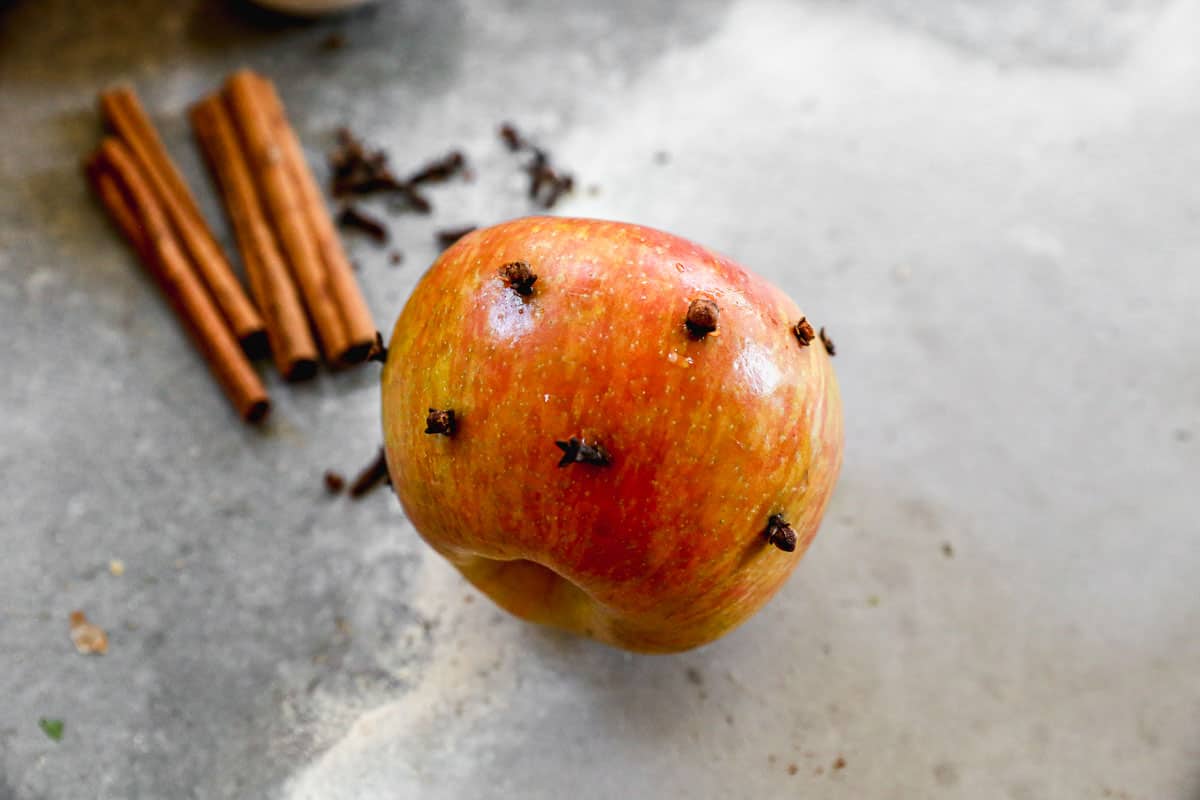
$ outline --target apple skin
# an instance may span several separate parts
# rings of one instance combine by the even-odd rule
[[[726,258],[668,233],[622,222],[532,216],[470,233],[446,250],[419,281],[396,324],[382,376],[382,413],[388,471],[404,510],[420,535],[498,605],[524,619],[575,632],[631,651],[676,652],[712,641],[750,617],[779,589],[812,541],[841,467],[843,434],[840,398],[829,356],[820,338],[803,347],[791,329],[803,313],[782,291]],[[573,436],[600,443],[612,459],[607,467],[578,462],[559,468],[560,442]],[[697,340],[684,324],[692,299],[713,299],[720,309],[717,331]],[[522,296],[500,276],[503,264],[526,261],[537,276],[531,295]],[[781,513],[797,535],[795,552],[784,552],[767,542],[768,519]],[[429,409],[454,410],[457,427],[451,436],[424,433]]]

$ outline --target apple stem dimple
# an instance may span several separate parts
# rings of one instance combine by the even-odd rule
[[[598,442],[586,442],[576,437],[571,437],[566,441],[555,441],[556,446],[563,450],[564,454],[558,463],[558,467],[562,468],[574,463],[583,463],[598,466],[608,466],[612,463],[609,454]]]
[[[768,543],[785,552],[792,552],[796,549],[797,537],[793,528],[786,522],[780,513],[770,516],[765,533]]]
[[[456,428],[455,412],[451,409],[441,410],[430,408],[426,420],[426,427],[423,433],[430,434],[437,434],[444,435],[448,437],[454,435]]]
[[[511,288],[520,295],[524,297],[530,296],[533,291],[533,286],[538,277],[532,270],[529,264],[523,261],[515,261],[503,265],[500,270],[500,275]]]
[[[699,298],[692,301],[689,306],[686,319],[686,325],[693,338],[702,339],[706,335],[716,330],[719,312],[716,302],[706,298]]]
[[[801,347],[807,347],[812,341],[817,336],[812,326],[808,321],[806,317],[803,317],[793,326],[792,331],[799,343]]]

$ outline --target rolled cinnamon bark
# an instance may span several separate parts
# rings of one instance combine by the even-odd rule
[[[287,118],[285,109],[272,81],[260,75],[254,75],[260,100],[267,113],[285,162],[299,195],[310,228],[314,235],[348,339],[348,346],[341,360],[345,363],[356,363],[365,360],[371,351],[377,328],[356,279],[319,187],[310,169],[299,141]]]
[[[162,142],[132,89],[124,85],[104,91],[100,96],[101,110],[110,127],[125,144],[195,267],[196,272],[207,288],[229,327],[247,352],[257,356],[265,350],[266,340],[263,320],[247,296],[201,213],[185,181],[171,160]]]
[[[260,200],[248,162],[227,108],[220,95],[210,95],[191,107],[190,116],[193,131],[221,193],[226,211],[232,225],[253,294],[264,319],[273,357],[279,371],[286,380],[303,380],[316,373],[318,353],[301,300]]]
[[[329,363],[340,363],[351,346],[320,252],[299,192],[294,183],[275,130],[264,107],[256,77],[247,70],[240,70],[226,82],[225,96],[240,134],[264,205],[270,217],[317,334],[322,352]]]
[[[88,175],[100,199],[124,235],[128,238],[159,285],[239,415],[248,422],[258,422],[269,414],[270,402],[265,389],[184,251],[146,175],[127,146],[115,137],[107,137],[87,165]]]

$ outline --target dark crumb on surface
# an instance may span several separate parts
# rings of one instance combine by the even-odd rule
[[[689,667],[684,671],[688,681],[696,685],[702,685],[703,681],[703,677],[699,670],[694,667]]]
[[[337,494],[341,493],[345,486],[345,478],[339,473],[333,470],[329,470],[324,473],[324,484],[327,491],[331,494]]]
[[[384,482],[390,483],[384,449],[381,447],[375,459],[357,475],[350,487],[349,494],[353,499],[359,499]]]
[[[335,51],[343,49],[347,43],[346,37],[341,32],[333,32],[324,37],[321,41],[320,45],[320,49],[324,51]]]
[[[574,190],[574,176],[553,166],[549,154],[543,149],[533,144],[510,123],[503,123],[499,128],[499,136],[509,150],[515,153],[528,152],[530,156],[523,168],[530,178],[529,191],[529,198],[544,208],[551,209],[563,195]]]
[[[707,298],[699,298],[691,301],[687,313],[685,323],[690,334],[695,338],[699,339],[716,330],[718,324],[719,310],[715,302]]]
[[[793,326],[792,331],[799,343],[801,347],[806,347],[812,342],[816,335],[812,325],[807,321],[806,317],[803,317]]]
[[[654,153],[653,160],[656,165],[664,165],[670,162],[670,156],[668,152],[663,150],[659,150]]]
[[[555,443],[564,453],[557,465],[561,468],[576,463],[590,464],[596,466],[609,466],[611,462],[610,456],[601,444],[594,442],[590,443],[575,437],[571,437],[566,441],[556,441]]]
[[[515,152],[519,151],[523,145],[523,139],[512,124],[508,123],[502,123],[499,128],[499,135],[510,151]]]
[[[337,216],[337,223],[343,227],[356,229],[366,234],[378,243],[383,244],[389,240],[390,236],[387,226],[382,220],[367,214],[353,204],[345,204]]]
[[[947,558],[953,558],[955,554],[953,546],[948,542],[943,542],[941,546],[941,551],[943,555]]]
[[[1175,430],[1174,437],[1177,442],[1184,443],[1190,441],[1192,438],[1192,433],[1189,429],[1180,428]]]
[[[844,769],[846,766],[846,761],[843,756],[839,755],[834,761],[832,765],[832,770],[836,771]]]
[[[516,261],[502,265],[500,274],[504,281],[516,292],[525,297],[530,296],[538,276],[533,272],[529,264],[523,261]]]
[[[437,231],[436,236],[438,243],[444,248],[448,248],[464,236],[475,230],[477,226],[473,225],[466,225],[464,226],[444,229]]]
[[[819,337],[826,350],[828,355],[832,357],[836,355],[836,349],[833,342],[827,333],[825,327],[821,327],[819,333]]]
[[[789,775],[795,775],[798,773],[799,769],[798,765],[794,762],[788,765],[787,771]]]
[[[772,545],[785,552],[793,552],[797,544],[797,537],[793,528],[785,520],[782,515],[777,514],[770,517],[765,532],[768,544]]]
[[[402,264],[404,259],[404,255],[402,251],[396,250],[392,250],[389,254],[389,263],[394,266],[398,266]]]
[[[441,410],[430,408],[426,418],[426,426],[424,434],[452,436],[455,432],[457,427],[454,409]]]
[[[776,756],[773,754],[768,754],[767,758],[768,764],[774,764],[776,761]]]

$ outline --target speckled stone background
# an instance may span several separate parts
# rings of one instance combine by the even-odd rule
[[[821,798],[1200,799],[1200,47],[1200,4],[1192,0],[802,0],[391,2],[331,21],[292,23],[217,0],[0,3],[0,577],[0,798]],[[363,285],[381,326],[389,327],[435,247],[435,228],[528,214],[518,167],[494,136],[498,121],[512,119],[549,147],[582,187],[559,212],[622,218],[666,228],[724,251],[783,285],[836,340],[847,423],[846,467],[821,534],[791,583],[762,614],[720,642],[681,656],[640,658],[527,626],[498,613],[421,544],[387,491],[357,502],[325,496],[320,477],[327,467],[353,473],[379,444],[375,366],[289,388],[267,375],[277,408],[262,433],[239,426],[154,290],[87,194],[77,165],[99,136],[94,94],[111,80],[133,80],[223,238],[229,234],[186,128],[185,106],[243,63],[276,78],[312,160],[321,165],[337,124],[349,124],[408,169],[457,145],[468,151],[478,179],[434,190],[434,217],[393,216],[402,267],[369,241],[350,239]],[[78,607],[111,634],[106,657],[76,655],[67,636],[67,614]],[[58,744],[37,727],[42,716],[66,721]],[[344,50],[321,49],[330,32],[345,36]]]

